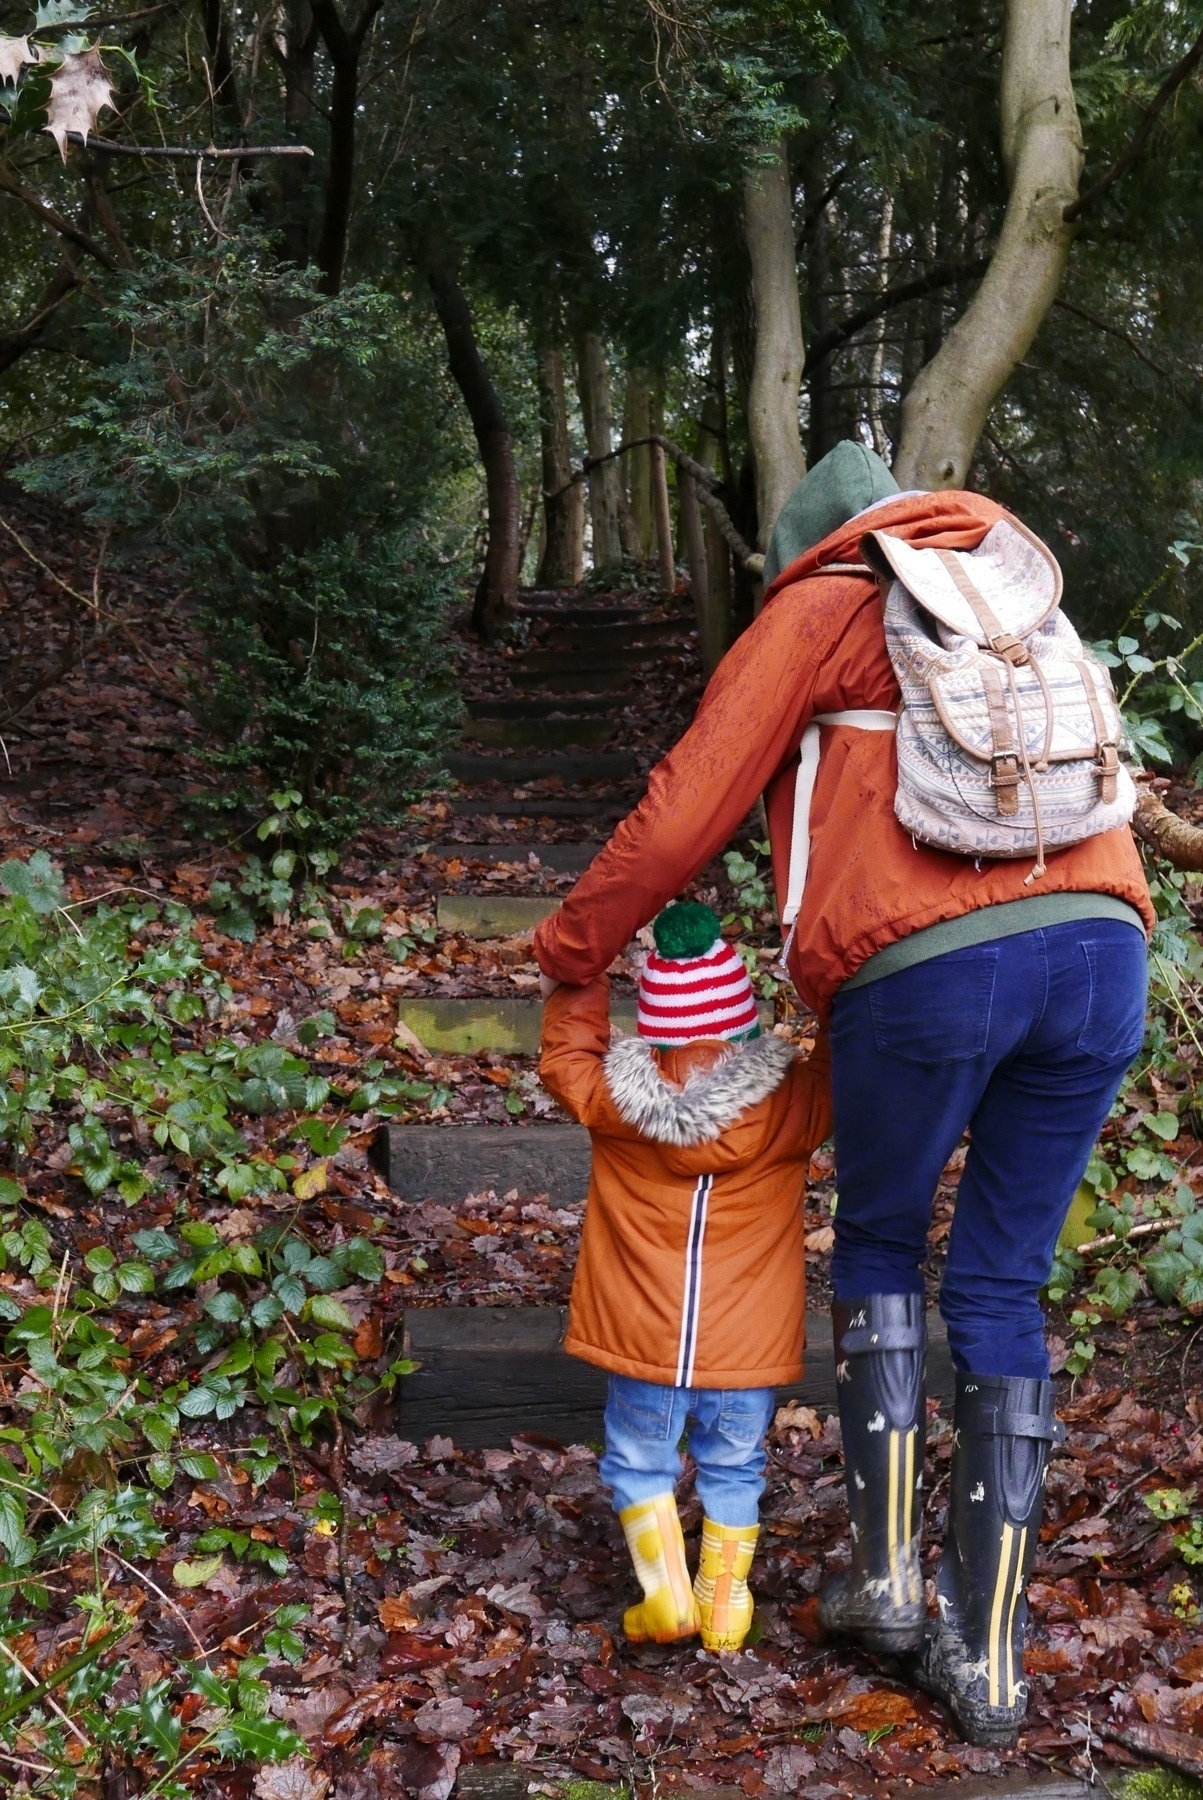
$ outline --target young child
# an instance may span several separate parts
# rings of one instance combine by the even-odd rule
[[[601,1475],[610,1488],[645,1599],[623,1616],[627,1638],[665,1643],[699,1634],[707,1650],[739,1649],[752,1622],[753,1601],[746,1581],[754,1553],[774,1387],[801,1376],[804,1327],[803,1185],[808,1158],[832,1128],[826,1042],[805,1062],[778,1036],[761,1036],[749,977],[710,908],[692,902],[671,904],[653,923],[657,952],[648,957],[639,988],[638,1037],[611,1041],[606,978],[582,988],[559,986],[546,1002],[540,1075],[549,1092],[591,1132],[593,1169],[565,1348],[610,1372]],[[688,1422],[704,1517],[698,1574],[691,1588],[673,1486],[682,1469],[677,1446]]]

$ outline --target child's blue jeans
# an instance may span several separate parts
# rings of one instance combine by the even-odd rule
[[[675,1387],[610,1374],[605,1415],[605,1452],[599,1464],[601,1478],[612,1491],[617,1512],[672,1490],[683,1469],[678,1446],[690,1420],[689,1448],[696,1464],[696,1485],[707,1517],[717,1524],[733,1527],[756,1525],[767,1457],[763,1440],[774,1412],[775,1397],[773,1388],[721,1390]]]
[[[958,1192],[940,1301],[955,1364],[983,1375],[1046,1377],[1049,1368],[1039,1296],[1067,1210],[1123,1077],[1143,1041],[1147,972],[1143,932],[1117,919],[1062,923],[954,951],[835,997],[832,1020],[833,1097],[838,1194],[832,1279],[837,1298],[922,1292],[932,1203],[943,1167],[967,1128],[971,1141]]]

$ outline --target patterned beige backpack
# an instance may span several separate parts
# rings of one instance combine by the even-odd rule
[[[1045,849],[1067,846],[1129,822],[1135,802],[1133,782],[1120,761],[1123,724],[1108,673],[1088,652],[1060,608],[1062,574],[1049,548],[1016,521],[1000,520],[973,552],[916,548],[886,531],[868,532],[860,544],[867,562],[883,575],[894,575],[883,615],[888,648],[904,701],[897,723],[897,818],[917,840],[952,852],[990,858],[1036,857],[1029,883],[1045,873]]]

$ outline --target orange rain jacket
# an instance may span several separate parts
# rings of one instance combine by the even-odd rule
[[[693,725],[649,777],[648,792],[534,939],[541,970],[561,982],[583,985],[604,970],[641,928],[729,842],[761,794],[765,794],[778,905],[783,904],[788,874],[794,788],[802,732],[815,713],[855,709],[898,709],[901,698],[886,647],[878,586],[868,575],[814,574],[829,562],[861,561],[857,544],[866,524],[854,520],[797,559],[769,589],[762,613],[725,656],[706,690]],[[811,808],[811,853],[807,885],[788,968],[802,998],[824,1015],[836,990],[869,957],[904,936],[983,907],[1040,894],[1071,891],[1111,894],[1137,908],[1151,931],[1155,918],[1131,833],[1126,826],[1048,855],[1048,872],[1033,889],[1024,887],[1031,860],[982,862],[915,843],[895,819],[896,751],[892,734],[827,726]],[[871,523],[922,547],[973,549],[1005,510],[981,496],[962,491],[904,497],[873,510]]]
[[[592,1174],[564,1347],[573,1355],[617,1373],[659,1384],[708,1388],[764,1387],[791,1382],[801,1376],[805,1319],[804,1178],[810,1154],[831,1132],[830,1084],[825,1033],[808,1061],[773,1034],[739,1046],[707,1041],[659,1051],[638,1037],[610,1041],[608,979],[555,990],[545,1006],[540,1079],[566,1110],[590,1130]]]

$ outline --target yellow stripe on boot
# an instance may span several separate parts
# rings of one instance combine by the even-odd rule
[[[635,1642],[651,1640],[665,1644],[694,1635],[698,1629],[698,1611],[689,1580],[684,1541],[675,1499],[671,1491],[622,1510],[619,1515],[637,1577],[646,1599],[625,1611],[622,1626],[628,1639]]]
[[[700,1615],[700,1627],[703,1646],[712,1651],[740,1649],[747,1635],[753,1618],[753,1600],[747,1582],[760,1527],[724,1527],[704,1518],[699,1566],[694,1588]]]

